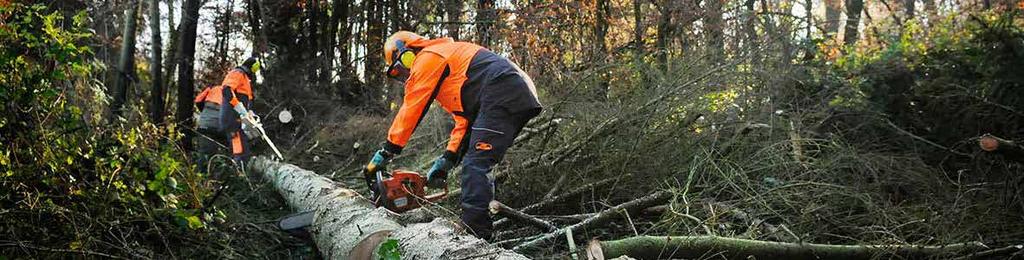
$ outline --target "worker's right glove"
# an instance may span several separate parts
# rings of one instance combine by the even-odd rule
[[[427,187],[436,189],[445,188],[447,185],[447,174],[455,167],[454,158],[446,153],[446,155],[443,155],[437,158],[430,169],[427,174]]]

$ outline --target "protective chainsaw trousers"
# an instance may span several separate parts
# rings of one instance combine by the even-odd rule
[[[477,237],[490,241],[493,230],[493,224],[488,209],[488,203],[494,199],[496,188],[492,171],[494,166],[501,161],[507,150],[512,145],[515,138],[528,121],[540,113],[540,108],[517,112],[513,113],[502,107],[491,107],[492,109],[481,110],[471,126],[467,151],[462,161],[463,167],[460,178],[462,191],[461,203],[463,212],[461,218],[463,222]]]

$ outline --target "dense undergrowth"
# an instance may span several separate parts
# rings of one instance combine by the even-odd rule
[[[150,258],[159,257],[182,257],[187,258],[310,255],[309,248],[303,249],[301,242],[276,232],[266,217],[287,214],[273,192],[255,188],[246,177],[229,168],[219,167],[220,176],[201,174],[176,145],[180,134],[173,124],[157,126],[147,122],[141,108],[128,109],[125,116],[109,119],[105,86],[96,79],[105,68],[95,60],[88,44],[92,36],[85,11],[69,17],[43,6],[3,3],[0,7],[0,122],[0,221],[0,256],[28,256],[45,258],[86,257]],[[225,192],[244,196],[222,196],[216,206],[212,206],[215,190],[223,185],[232,185]]]
[[[669,72],[662,74],[644,64],[620,64],[623,85],[611,87],[629,91],[602,102],[568,96],[561,100],[547,98],[549,111],[542,119],[569,118],[555,133],[538,138],[512,152],[511,178],[502,185],[516,190],[498,195],[515,206],[530,205],[544,194],[610,178],[620,178],[619,182],[553,208],[545,215],[567,215],[594,212],[662,188],[677,194],[663,214],[636,216],[607,228],[589,230],[580,236],[614,240],[636,234],[681,235],[709,234],[779,241],[848,244],[938,244],[979,241],[996,247],[1023,241],[1021,214],[1024,210],[1024,168],[999,155],[987,154],[977,149],[977,137],[986,133],[1018,139],[1024,131],[1021,115],[1024,82],[1020,73],[1024,41],[1019,18],[982,13],[926,27],[908,23],[898,34],[876,44],[841,50],[827,42],[804,46],[787,55],[785,46],[775,42],[746,55],[721,59],[696,51],[667,66]],[[529,168],[516,167],[532,160],[553,162],[564,152],[573,153],[566,161]],[[577,150],[564,150],[594,133],[601,133]],[[504,233],[506,239],[536,232],[526,228]],[[802,52],[816,53],[815,57],[791,63],[784,57],[799,57]],[[564,256],[565,248],[540,252],[536,255]]]
[[[576,235],[589,238],[616,239],[636,234],[669,235],[709,234],[769,240],[851,244],[865,243],[930,244],[977,241],[996,246],[1024,241],[1024,192],[1023,166],[975,149],[976,137],[986,133],[1018,140],[1024,133],[1024,73],[1024,34],[1018,17],[980,13],[926,25],[907,23],[893,36],[846,50],[830,42],[808,41],[800,44],[765,40],[757,48],[724,55],[690,49],[662,64],[649,53],[632,53],[595,69],[536,76],[546,110],[530,127],[561,119],[559,126],[541,129],[513,149],[497,171],[506,173],[497,197],[515,208],[533,203],[546,194],[613,177],[618,181],[544,210],[542,215],[558,221],[573,221],[552,216],[594,212],[657,190],[670,190],[676,195],[663,213],[636,216]],[[135,107],[122,118],[108,119],[105,86],[93,78],[105,69],[91,58],[86,16],[65,17],[40,6],[0,5],[0,102],[0,207],[0,255],[58,257],[70,255],[115,256],[130,258],[170,257],[301,258],[313,256],[312,249],[274,229],[273,220],[290,212],[270,187],[228,167],[214,175],[201,174],[176,145],[181,130],[172,125],[151,125]],[[389,119],[376,109],[340,108],[332,102],[295,101],[314,94],[279,88],[258,98],[256,110],[270,115],[289,107],[298,118],[288,126],[268,120],[266,125],[291,162],[358,187],[358,169],[382,139]],[[450,125],[448,117],[434,109],[394,166],[423,171],[440,151]],[[566,250],[559,245],[528,254],[543,258],[564,258]],[[498,233],[499,240],[537,233],[530,228],[517,227]],[[605,82],[609,89],[606,96],[589,95]],[[269,75],[267,81],[287,85],[288,78]],[[223,196],[214,196],[224,184]]]

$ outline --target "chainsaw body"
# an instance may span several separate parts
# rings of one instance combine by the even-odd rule
[[[400,170],[396,170],[388,174],[381,170],[376,173],[376,186],[374,202],[377,207],[384,207],[396,213],[401,213],[418,208],[424,204],[438,201],[444,198],[448,192],[446,187],[444,191],[434,194],[426,195],[426,179],[418,173],[409,171]]]

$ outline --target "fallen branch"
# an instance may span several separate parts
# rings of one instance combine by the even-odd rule
[[[521,211],[526,212],[534,212],[534,211],[550,205],[556,202],[579,195],[585,192],[591,191],[595,188],[599,187],[618,181],[619,178],[627,178],[632,175],[627,173],[617,178],[613,178],[605,179],[595,182],[583,185],[556,196],[544,199],[540,201],[522,208]]]
[[[604,210],[592,217],[584,220],[579,223],[572,225],[544,235],[516,246],[513,250],[518,251],[525,249],[533,248],[560,236],[563,236],[566,230],[573,230],[574,233],[581,230],[598,226],[606,223],[618,216],[621,211],[634,212],[645,208],[663,203],[672,197],[671,193],[664,191],[659,191],[643,197]]]
[[[354,191],[340,186],[332,181],[311,171],[304,170],[294,165],[273,161],[263,157],[254,157],[250,166],[253,171],[261,174],[274,185],[292,208],[302,211],[313,211],[313,224],[309,228],[314,241],[325,259],[368,259],[376,253],[381,243],[390,240],[397,240],[403,258],[414,259],[437,259],[443,257],[449,259],[484,256],[488,259],[527,259],[526,257],[504,249],[498,248],[468,234],[456,223],[439,218],[427,223],[420,223],[404,226],[396,222],[394,214],[382,208],[375,208],[370,201],[364,198]]]
[[[698,258],[714,255],[730,259],[870,259],[894,257],[904,259],[916,259],[960,255],[988,248],[979,242],[962,243],[936,246],[906,245],[838,245],[776,242],[709,236],[637,236],[613,241],[604,241],[592,240],[586,250],[589,259],[603,260],[620,256],[629,256],[643,259]]]
[[[548,198],[522,208],[520,211],[525,213],[536,212],[536,210],[546,207],[552,204],[578,195],[585,192],[593,190],[595,188],[611,183],[617,180],[617,178],[612,178],[610,179],[606,179],[577,187],[577,188],[564,193],[558,196]],[[494,223],[495,227],[502,227],[507,225],[510,223],[508,219],[499,219]],[[627,174],[622,176],[623,177],[631,176],[631,174]]]
[[[541,133],[558,126],[563,120],[563,118],[555,118],[539,126],[535,127],[530,127],[522,129],[522,133],[515,138],[513,144],[519,144],[525,142],[533,138],[536,134]]]
[[[511,208],[498,201],[494,200],[489,203],[489,209],[491,214],[503,216],[507,219],[515,220],[524,223],[529,224],[540,229],[545,232],[552,232],[558,229],[557,227],[547,221],[529,215],[517,210]]]

